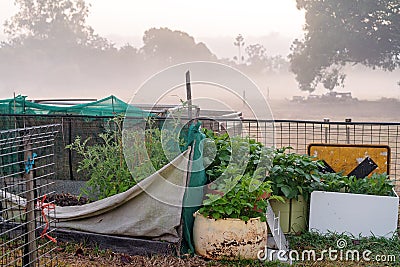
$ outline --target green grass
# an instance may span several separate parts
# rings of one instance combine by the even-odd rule
[[[337,241],[341,240],[346,242],[346,246],[341,250],[356,250],[360,252],[360,261],[330,260],[327,254],[324,261],[297,261],[292,266],[300,267],[301,266],[335,267],[348,266],[354,267],[359,266],[400,266],[400,238],[396,235],[388,239],[375,237],[366,238],[354,237],[349,237],[345,235],[335,234],[322,235],[307,232],[300,235],[287,235],[289,241],[291,250],[297,250],[300,254],[305,250],[315,250],[318,258],[323,250],[336,250],[340,251],[337,246]],[[212,266],[221,267],[219,266],[237,267],[287,267],[290,265],[284,263],[255,260],[236,260],[238,261],[222,260],[218,261],[212,260],[205,260],[200,257],[187,255],[187,257],[181,258],[173,256],[160,255],[151,257],[133,256],[122,254],[114,253],[109,250],[104,250],[97,246],[90,246],[85,243],[67,243],[59,242],[58,245],[50,245],[57,246],[57,255],[59,266],[76,266],[78,261],[80,267],[93,266],[123,266],[127,264],[135,266]],[[377,262],[372,260],[378,255],[393,255],[396,261],[390,262]],[[362,252],[368,250],[372,253],[368,256],[372,261],[362,261]]]
[[[307,232],[300,235],[291,235],[287,236],[289,241],[291,250],[295,250],[299,252],[299,261],[295,261],[292,266],[311,266],[328,267],[351,266],[400,266],[400,240],[398,235],[394,235],[390,238],[371,237],[367,238],[359,237],[351,237],[341,234],[334,233],[323,235]],[[229,261],[223,260],[221,261],[213,261],[209,262],[209,266],[228,266],[232,267],[247,266],[273,266],[275,267],[288,266],[290,265],[278,262],[273,262],[254,260]],[[326,250],[322,260],[317,261],[309,260],[301,261],[302,253],[305,251],[315,250],[316,254],[316,259],[321,258],[322,251]],[[350,253],[348,256],[348,260],[346,260],[346,251],[356,251],[359,253],[359,261],[355,253],[354,259]],[[390,261],[378,262],[374,259],[381,257],[394,257]],[[347,244],[342,248],[338,247],[338,239]],[[331,249],[333,258],[337,254],[337,260],[331,260],[328,253]],[[370,250],[370,254],[365,254],[370,261],[363,260],[363,253]],[[305,254],[305,260],[309,257]]]
[[[321,256],[322,251],[337,250],[333,256],[337,254],[338,260],[331,260],[326,251],[323,258],[325,259],[324,263],[320,262],[318,266],[400,266],[400,240],[397,234],[388,239],[380,237],[371,237],[367,238],[363,237],[351,237],[341,234],[329,233],[331,234],[322,235],[315,233],[308,233],[308,232],[297,236],[293,235],[288,237],[290,244],[291,250],[297,250],[300,254],[305,250],[315,250],[316,252],[317,258]],[[346,251],[358,251],[360,260],[352,260],[357,257],[348,256],[348,260],[346,262]],[[311,261],[307,262],[298,261],[296,266],[310,266]],[[343,248],[338,246],[338,240],[341,240],[342,244],[346,244]],[[366,252],[366,259],[370,259],[370,261],[363,260],[363,253]],[[378,262],[377,260],[386,258],[388,259],[384,262]],[[339,260],[341,256],[342,260]]]
[[[227,260],[222,260],[218,261],[210,261],[207,266],[217,266],[238,267],[245,267],[249,266],[254,267],[286,267],[290,266],[290,265],[283,263],[278,262],[276,261],[272,262],[268,261],[250,260],[239,260],[235,261]]]

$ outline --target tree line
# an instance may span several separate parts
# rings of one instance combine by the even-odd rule
[[[248,59],[244,62],[239,62],[234,60],[217,58],[204,43],[196,42],[194,38],[187,33],[166,28],[152,28],[146,31],[143,36],[143,46],[138,48],[126,43],[123,47],[117,47],[109,40],[96,34],[94,29],[88,25],[86,20],[89,14],[89,7],[84,0],[15,0],[15,4],[19,7],[19,12],[4,23],[7,40],[0,44],[0,88],[23,88],[35,86],[39,89],[81,86],[89,88],[123,88],[128,85],[135,85],[160,69],[176,64],[189,61],[219,61],[255,73],[275,72],[288,70],[287,61],[282,57],[269,57],[261,45],[251,45],[246,48]]]
[[[20,11],[4,23],[7,40],[0,44],[0,88],[8,89],[30,87],[34,84],[38,89],[45,90],[49,88],[70,88],[78,85],[90,88],[124,88],[128,84],[135,85],[153,73],[165,67],[183,62],[201,60],[221,62],[236,67],[250,75],[268,75],[276,73],[292,71],[295,76],[301,90],[312,92],[321,83],[328,91],[344,84],[345,74],[342,70],[346,64],[360,64],[373,68],[379,68],[390,71],[400,67],[400,2],[396,0],[333,0],[329,1],[311,0],[297,0],[297,8],[305,10],[306,20],[304,37],[293,42],[290,57],[270,56],[265,47],[260,44],[251,44],[246,46],[244,36],[238,35],[232,44],[238,48],[238,55],[230,59],[222,59],[213,54],[204,43],[198,42],[186,32],[164,28],[151,28],[143,34],[143,46],[138,48],[128,44],[118,48],[109,40],[96,34],[93,28],[88,25],[86,20],[89,14],[89,7],[84,0],[14,0]]]

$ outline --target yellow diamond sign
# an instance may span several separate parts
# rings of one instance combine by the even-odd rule
[[[324,161],[326,166],[326,171],[333,172],[341,172],[345,175],[354,175],[359,178],[369,176],[374,173],[385,173],[389,174],[390,148],[384,145],[357,145],[335,144],[310,144],[308,147],[308,154]]]

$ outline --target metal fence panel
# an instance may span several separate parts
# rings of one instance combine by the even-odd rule
[[[51,236],[54,229],[54,220],[47,221],[47,216],[54,211],[52,203],[46,202],[47,190],[49,185],[48,180],[55,175],[54,148],[55,138],[61,126],[57,124],[39,126],[22,128],[11,130],[0,131],[0,248],[1,252],[0,257],[1,266],[57,266],[57,261],[53,252],[56,247],[51,244],[55,241]]]

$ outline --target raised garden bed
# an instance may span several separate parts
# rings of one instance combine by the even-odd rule
[[[118,253],[125,253],[131,255],[143,255],[147,256],[154,255],[173,255],[177,254],[178,250],[177,244],[166,242],[126,237],[115,236],[91,233],[59,228],[56,231],[57,240],[64,242],[83,243],[93,247],[97,247],[101,249],[108,249]]]

